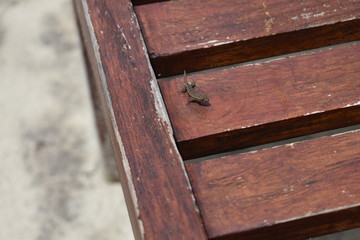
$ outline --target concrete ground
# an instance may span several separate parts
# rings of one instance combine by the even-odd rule
[[[58,239],[73,240],[129,240],[133,239],[120,184],[108,181],[104,169],[104,164],[95,127],[80,44],[74,17],[71,0],[0,0],[0,157],[0,240],[54,240]],[[351,240],[360,239],[359,229],[318,238],[318,240]]]
[[[120,183],[107,181],[95,126],[81,49],[71,1],[67,0],[0,0],[0,157],[1,164],[0,171],[0,240],[52,240],[59,239],[74,240],[89,239],[98,240],[133,239],[130,225]]]

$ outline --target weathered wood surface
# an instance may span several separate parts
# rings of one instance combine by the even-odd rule
[[[280,0],[267,1],[263,0],[250,1],[246,0],[178,0],[145,5],[135,7],[154,68],[159,77],[180,74],[185,70],[189,72],[267,57],[314,48],[325,46],[342,42],[360,39],[360,0],[348,0],[332,1],[326,0],[316,1],[304,0],[300,1]]]
[[[140,32],[130,0],[105,0],[101,1],[87,0],[75,0],[79,20],[82,27],[84,41],[92,66],[96,71],[96,80],[104,102],[104,108],[111,135],[113,142],[113,146],[136,239],[207,239],[199,214],[197,210],[183,164],[174,142],[160,95],[157,83],[148,61],[145,47],[141,39]]]
[[[185,163],[204,220],[205,226],[210,238],[221,239],[248,239],[302,239],[360,226],[360,130],[339,135],[335,135],[313,140],[285,145],[278,147],[201,162]]]
[[[184,159],[199,157],[212,154],[271,142],[360,123],[360,43],[353,43],[332,48],[259,63],[237,66],[219,70],[200,73],[188,76],[188,81],[196,80],[197,86],[210,98],[210,106],[201,106],[195,103],[186,104],[188,95],[178,93],[183,85],[183,76],[160,82],[160,85],[173,128],[179,149]]]

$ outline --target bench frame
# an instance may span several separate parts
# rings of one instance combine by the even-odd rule
[[[134,233],[136,239],[208,239],[201,214],[199,211],[183,160],[179,152],[173,136],[172,128],[148,54],[134,9],[132,0],[74,0],[78,21],[81,31],[90,77],[93,95],[100,103],[101,112],[97,114],[99,122],[104,122],[112,143],[112,147],[119,173]],[[341,229],[326,229],[320,233],[330,233],[336,230],[346,230],[349,226],[345,226]],[[265,228],[258,233],[266,237],[267,232]],[[353,223],[350,227],[354,227],[358,224]]]

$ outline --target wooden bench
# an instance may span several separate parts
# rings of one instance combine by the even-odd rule
[[[170,1],[122,0],[74,0],[89,66],[92,70],[92,82],[102,103],[103,114],[112,143],[136,239],[304,239],[360,226],[360,4],[359,0],[321,1],[259,0],[255,1],[237,0],[174,0]],[[188,73],[187,82],[196,81],[195,91],[206,94],[210,100],[207,104],[187,103],[189,94],[179,92],[184,86],[184,69]],[[245,149],[256,146],[256,150]]]

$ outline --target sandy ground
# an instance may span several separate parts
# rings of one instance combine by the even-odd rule
[[[35,240],[71,239],[78,240],[85,239],[94,240],[133,239],[130,225],[120,183],[107,181],[94,120],[78,33],[71,1],[67,0],[0,0],[0,119],[0,158],[1,162],[0,173],[0,240],[15,240],[22,239]]]
[[[95,126],[79,38],[71,1],[67,0],[0,0],[0,146],[0,197],[0,240],[16,240],[20,239],[33,240],[98,240],[133,239],[120,183],[107,181],[104,167],[104,163]],[[318,238],[318,240],[351,240],[360,239],[359,229]]]

